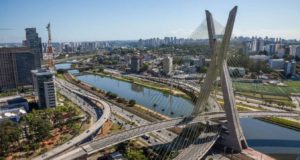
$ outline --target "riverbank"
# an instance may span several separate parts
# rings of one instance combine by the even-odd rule
[[[122,81],[135,84],[140,85],[147,88],[152,89],[163,92],[164,93],[173,94],[171,95],[178,96],[184,98],[188,100],[191,100],[191,97],[187,94],[180,90],[176,88],[171,88],[171,87],[167,85],[154,82],[148,80],[144,80],[132,77],[129,77],[121,75],[116,75],[108,73],[102,72],[98,72],[86,71],[85,73],[93,74],[95,75],[104,76],[116,79]]]
[[[272,118],[260,118],[258,119],[269,123],[270,123],[278,125],[282,127],[288,128],[296,131],[300,131],[300,123],[286,119],[274,117],[270,117]]]

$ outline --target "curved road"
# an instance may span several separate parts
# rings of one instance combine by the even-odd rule
[[[99,130],[107,120],[110,116],[111,112],[110,106],[105,102],[98,99],[89,95],[85,95],[75,90],[71,89],[68,88],[66,84],[68,82],[65,82],[61,80],[57,80],[56,82],[57,86],[61,89],[61,93],[67,97],[71,99],[84,110],[90,114],[93,118],[97,118],[97,114],[94,108],[94,106],[92,106],[85,102],[82,98],[78,97],[78,94],[93,100],[101,104],[103,113],[101,117],[92,125],[89,129],[79,135],[67,142],[43,154],[33,159],[36,160],[40,160],[53,158],[55,156],[75,146],[81,142],[99,131]]]

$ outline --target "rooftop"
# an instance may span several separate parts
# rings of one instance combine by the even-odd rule
[[[39,69],[37,70],[32,70],[31,72],[36,75],[38,76],[47,75],[53,75],[53,71],[52,73],[50,70],[44,69]]]
[[[7,102],[7,101],[21,98],[23,97],[19,95],[14,95],[12,96],[4,97],[0,98],[0,103]]]
[[[8,47],[6,48],[5,46],[4,48],[0,48],[0,54],[3,53],[22,53],[27,52],[25,53],[31,52],[30,48],[26,47]]]

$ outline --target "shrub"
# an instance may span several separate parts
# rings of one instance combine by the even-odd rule
[[[109,91],[109,92],[106,93],[106,96],[112,99],[114,99],[118,97],[118,95]]]
[[[129,106],[132,107],[136,104],[136,101],[131,99],[130,101],[129,99]]]
[[[127,103],[126,99],[122,98],[118,98],[117,101],[119,103]]]

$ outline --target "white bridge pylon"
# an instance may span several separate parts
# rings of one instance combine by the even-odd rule
[[[212,57],[204,84],[202,86],[195,106],[192,115],[197,115],[206,111],[210,109],[207,106],[207,102],[210,94],[213,88],[213,85],[217,78],[217,76],[220,76],[223,96],[224,102],[224,109],[226,114],[227,124],[228,129],[229,133],[225,138],[224,144],[229,147],[239,152],[248,147],[242,130],[240,124],[238,112],[235,104],[235,100],[233,92],[232,83],[228,72],[227,61],[227,52],[231,37],[235,19],[237,11],[237,5],[230,11],[228,20],[226,25],[225,32],[221,41],[219,43],[216,37],[213,18],[211,13],[206,10],[206,18],[208,30],[209,43]]]

